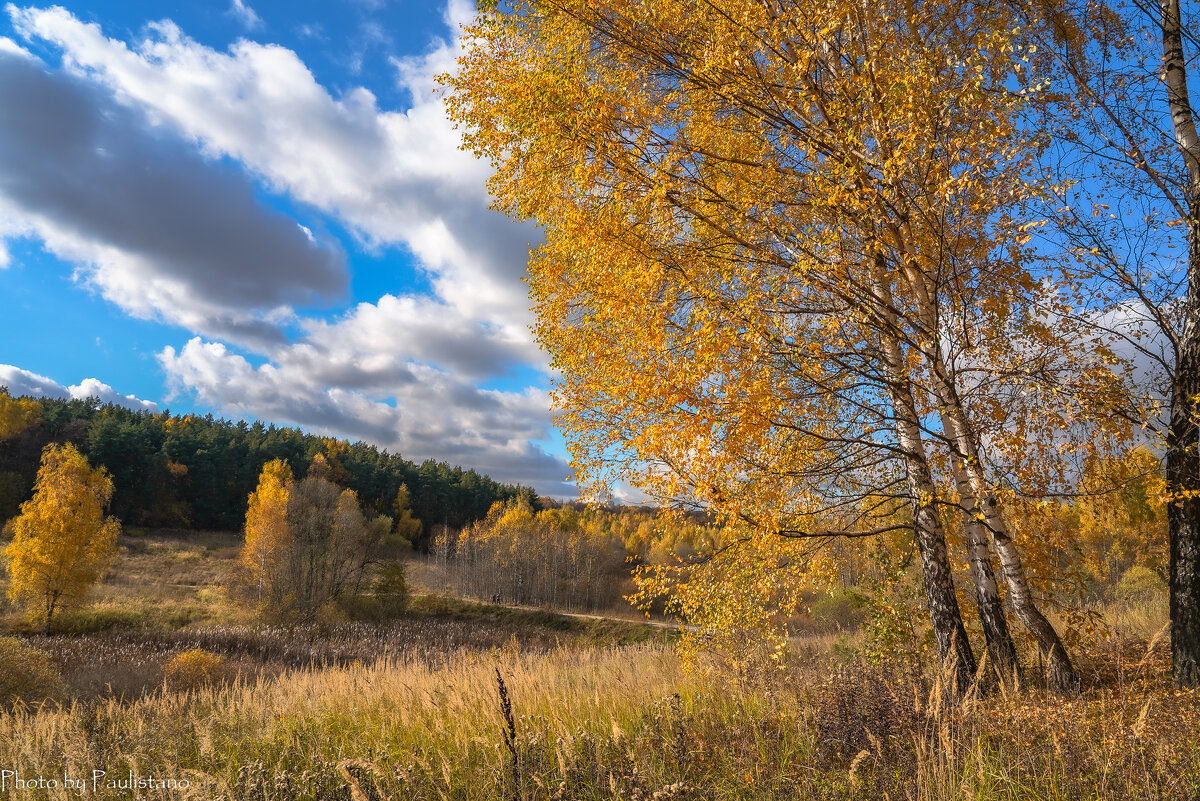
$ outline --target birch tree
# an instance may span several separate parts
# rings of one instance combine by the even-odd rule
[[[1038,145],[1020,130],[1024,96],[1008,87],[1021,65],[1020,40],[1011,10],[962,0],[924,5],[825,1],[696,3],[561,1],[515,4],[481,18],[452,89],[451,109],[468,127],[467,142],[498,167],[491,186],[500,209],[539,221],[547,238],[529,264],[540,338],[562,374],[556,393],[579,476],[586,481],[627,480],[665,501],[701,504],[744,526],[746,546],[770,552],[763,538],[823,539],[877,535],[910,527],[920,553],[927,602],[940,652],[965,687],[976,665],[961,619],[939,506],[949,501],[938,464],[952,463],[970,534],[970,562],[992,661],[1006,671],[1017,667],[991,559],[998,554],[1010,599],[1052,666],[1053,686],[1068,692],[1077,682],[1057,634],[1039,610],[1002,517],[979,411],[963,399],[991,381],[965,381],[944,344],[959,318],[987,324],[957,329],[963,349],[982,337],[1007,358],[996,375],[1013,384],[1046,368],[1025,358],[1030,343],[1063,345],[1022,305],[1037,283],[1026,266],[1029,223],[1013,216],[1038,190],[1029,175]]]
[[[51,445],[45,448],[35,484],[33,497],[22,505],[20,514],[8,524],[14,538],[5,548],[10,579],[8,594],[11,600],[29,607],[44,621],[44,631],[49,635],[54,616],[66,604],[80,599],[97,580],[115,555],[120,524],[114,517],[105,517],[105,509],[113,492],[112,482],[103,468],[93,469],[73,445]]]
[[[276,459],[264,465],[256,490],[250,495],[245,522],[245,542],[239,557],[239,565],[247,582],[255,588],[259,602],[268,602],[271,594],[282,589],[285,583],[282,573],[289,552],[294,544],[287,518],[288,495],[292,482],[291,469],[283,459]]]
[[[245,524],[246,540],[238,561],[245,581],[253,587],[265,611],[277,617],[296,619],[312,619],[334,603],[356,594],[361,588],[373,547],[385,537],[392,523],[388,517],[369,523],[363,516],[356,493],[332,483],[330,466],[321,454],[316,455],[305,478],[293,482],[290,467],[281,459],[265,464],[256,491],[251,494]]]
[[[1059,172],[1053,217],[1075,260],[1077,279],[1091,300],[1083,306],[1086,320],[1138,364],[1139,377],[1149,393],[1136,413],[1161,437],[1165,463],[1170,562],[1171,637],[1175,683],[1182,687],[1200,686],[1200,410],[1200,143],[1197,127],[1195,7],[1177,0],[1140,4],[1060,1],[1013,5],[1025,14],[1028,34],[1041,47],[1034,74],[1055,88],[1057,103],[1046,107],[1042,124],[1056,144],[1053,165]]]

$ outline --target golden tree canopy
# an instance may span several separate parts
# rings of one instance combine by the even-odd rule
[[[44,449],[32,499],[21,505],[21,513],[8,524],[14,539],[5,549],[10,577],[8,593],[11,600],[35,610],[44,619],[48,631],[54,614],[65,603],[79,599],[100,576],[116,552],[116,540],[121,528],[115,517],[105,517],[105,510],[113,491],[112,481],[103,468],[92,469],[74,446],[50,444]]]
[[[1036,427],[985,396],[1011,377],[1060,369],[1066,357],[1052,311],[1029,314],[1028,299],[1043,292],[1029,265],[1029,223],[1012,214],[1039,190],[1031,168],[1039,145],[1021,127],[1026,93],[1013,90],[1027,58],[1011,10],[971,0],[916,4],[804,0],[791,3],[555,0],[511,3],[477,21],[449,99],[453,115],[467,126],[466,142],[497,166],[491,187],[499,208],[542,225],[546,239],[529,264],[540,339],[562,375],[555,397],[581,483],[627,481],[662,499],[688,499],[783,533],[836,511],[857,529],[864,496],[887,494],[898,479],[889,378],[879,370],[881,341],[895,339],[905,351],[904,374],[922,420],[936,412],[930,360],[967,362],[980,377],[966,403],[987,430],[1011,433],[1002,444],[1011,455],[1059,443],[1042,435],[1077,412],[1063,396],[1040,392]],[[1019,467],[1041,469],[1053,454],[1040,451]]]
[[[289,489],[293,479],[291,470],[285,460],[275,459],[264,465],[256,490],[250,495],[245,524],[245,543],[239,558],[239,563],[249,583],[257,586],[261,597],[263,590],[272,586],[286,559],[291,543],[291,536],[286,515]]]
[[[499,209],[539,224],[546,236],[528,266],[540,339],[560,374],[555,396],[580,483],[602,490],[615,481],[633,484],[659,500],[696,504],[732,522],[727,555],[741,596],[731,600],[722,581],[703,582],[714,594],[696,609],[745,609],[778,597],[779,566],[804,560],[806,549],[762,540],[766,537],[865,536],[915,530],[940,649],[966,637],[953,629],[958,614],[940,522],[928,510],[945,495],[956,457],[972,496],[990,501],[1004,482],[1041,491],[1061,482],[1061,451],[1090,447],[1093,436],[1066,438],[1105,424],[1103,415],[1075,425],[1088,408],[1121,388],[1094,348],[1082,348],[1060,286],[1041,280],[1030,238],[1039,221],[1023,216],[1042,189],[1035,163],[1043,143],[1027,124],[1028,99],[1040,88],[1022,85],[1032,53],[1014,7],[974,0],[852,2],[845,0],[514,0],[488,10],[470,29],[460,72],[449,78],[451,111],[466,128],[466,143],[496,166],[490,186]],[[987,519],[1012,592],[1027,600],[1024,575],[997,513]],[[702,581],[679,584],[696,596]]]

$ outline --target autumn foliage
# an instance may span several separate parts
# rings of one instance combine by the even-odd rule
[[[1064,287],[1049,278],[1029,240],[1040,221],[1028,210],[1043,190],[1035,166],[1044,143],[1024,123],[1034,87],[1023,86],[1033,53],[1012,7],[974,2],[861,4],[822,0],[785,4],[558,0],[507,4],[477,20],[449,98],[452,113],[467,126],[467,144],[497,167],[490,186],[500,209],[541,224],[546,238],[529,263],[540,338],[561,374],[555,393],[579,478],[594,488],[627,481],[664,502],[710,509],[729,523],[729,545],[722,554],[743,590],[706,585],[706,606],[766,603],[788,579],[779,571],[810,549],[770,540],[878,536],[913,530],[938,647],[965,687],[976,663],[960,614],[943,510],[957,507],[986,646],[1002,676],[1020,672],[1002,599],[1037,643],[1053,687],[1068,693],[1079,684],[1066,650],[1029,581],[1027,547],[1004,516],[1012,490],[1038,495],[1061,491],[1092,450],[1122,446],[1125,420],[1109,411],[1126,397],[1122,375],[1073,318]],[[702,592],[694,579],[678,590]]]
[[[0,389],[0,441],[13,437],[28,427],[38,417],[39,407],[37,403],[28,398],[14,398],[6,391]]]
[[[452,556],[458,591],[486,600],[499,596],[503,602],[572,610],[610,609],[622,605],[621,593],[630,591],[626,544],[622,537],[621,522],[617,517],[594,510],[581,512],[569,506],[535,512],[526,502],[495,503],[487,517],[448,539],[444,533],[434,543],[434,553]]]
[[[114,517],[105,517],[105,510],[113,490],[112,483],[104,469],[92,469],[73,445],[49,445],[44,451],[32,498],[21,506],[21,513],[8,524],[14,540],[5,548],[10,579],[8,594],[10,599],[29,608],[42,619],[48,632],[55,614],[65,605],[79,600],[99,577],[115,554],[120,525]]]
[[[264,466],[258,486],[249,499],[245,525],[245,543],[239,557],[239,563],[246,581],[255,588],[259,600],[274,589],[282,585],[284,578],[283,572],[292,540],[286,514],[289,488],[292,483],[291,469],[283,460],[273,460]]]
[[[339,602],[347,602],[366,587],[366,568],[392,527],[391,519],[383,516],[369,522],[363,515],[356,493],[332,482],[333,471],[328,461],[318,453],[304,478],[295,482],[287,465],[279,459],[265,465],[257,489],[250,496],[245,526],[246,539],[239,557],[239,584],[254,595],[265,613],[278,619],[309,620],[327,612]]]

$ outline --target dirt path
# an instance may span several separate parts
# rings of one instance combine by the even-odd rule
[[[524,611],[545,613],[578,619],[606,621],[639,625],[644,625],[667,630],[678,630],[682,629],[695,630],[694,626],[686,626],[680,623],[649,618],[630,618],[584,613],[578,613],[533,606],[501,603],[491,603],[486,605]]]

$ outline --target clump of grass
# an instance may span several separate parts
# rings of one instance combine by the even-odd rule
[[[167,663],[164,669],[164,679],[167,686],[177,690],[187,690],[209,685],[226,677],[229,671],[224,657],[200,648],[194,648],[178,654]]]
[[[1115,596],[1119,601],[1136,602],[1163,596],[1168,592],[1167,581],[1154,570],[1144,566],[1134,566],[1123,573],[1114,591]]]
[[[6,708],[17,702],[28,704],[43,702],[47,700],[61,700],[67,695],[67,688],[61,676],[48,655],[14,637],[0,637],[0,708]]]
[[[866,618],[866,604],[860,595],[850,590],[834,589],[823,594],[810,603],[809,612],[813,626],[816,630],[825,632],[855,631]]]

